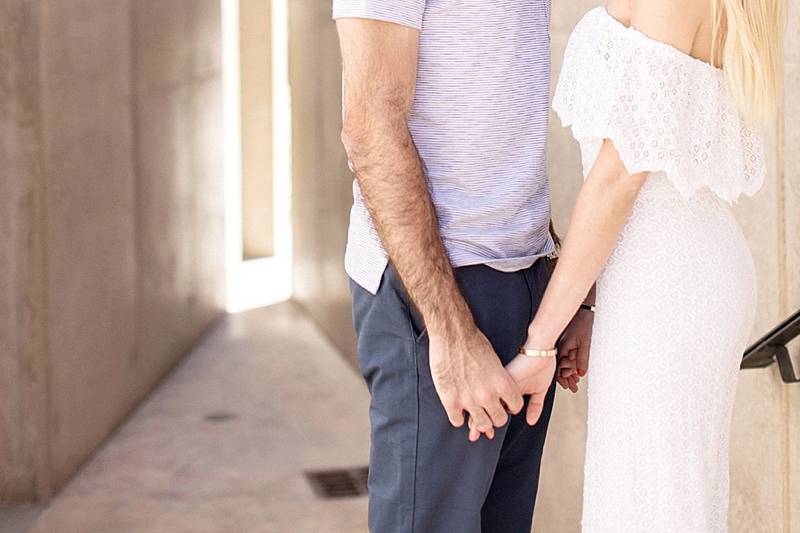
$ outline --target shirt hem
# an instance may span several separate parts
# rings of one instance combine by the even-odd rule
[[[510,273],[516,272],[532,267],[539,259],[557,257],[557,250],[551,235],[544,250],[538,253],[516,257],[491,259],[476,257],[470,259],[464,258],[455,261],[451,259],[451,264],[454,269],[478,265],[484,265],[501,272]],[[384,258],[377,274],[367,273],[357,273],[346,263],[345,271],[349,278],[361,287],[376,296],[383,276],[389,262],[389,258]],[[503,264],[513,265],[506,268],[502,268]]]

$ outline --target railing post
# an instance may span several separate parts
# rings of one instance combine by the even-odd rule
[[[786,383],[796,383],[800,382],[800,378],[797,377],[789,350],[786,346],[775,346],[776,354],[775,352],[775,357],[778,363],[782,380]]]

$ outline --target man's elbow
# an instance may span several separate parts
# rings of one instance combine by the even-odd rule
[[[355,164],[368,157],[377,147],[398,146],[406,144],[406,140],[409,136],[407,124],[403,115],[394,113],[383,108],[379,109],[347,111],[341,132],[341,140],[348,155]]]
[[[354,116],[354,114],[348,113],[343,123],[341,131],[341,141],[349,158],[353,161],[362,154],[366,149],[370,135],[370,129],[366,120],[360,116]]]

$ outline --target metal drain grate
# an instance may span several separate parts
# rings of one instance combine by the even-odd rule
[[[355,497],[366,495],[367,491],[368,467],[361,467],[350,469],[340,469],[324,471],[306,472],[305,475],[311,486],[314,492],[319,498],[326,499],[333,499]]]
[[[207,414],[203,419],[208,422],[217,423],[225,422],[236,419],[237,415],[233,413],[229,412],[215,412]]]

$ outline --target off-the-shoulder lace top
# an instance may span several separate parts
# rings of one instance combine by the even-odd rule
[[[624,25],[601,7],[588,12],[576,27],[569,40],[555,94],[553,108],[581,146],[584,177],[588,174],[598,155],[604,139],[612,140],[629,173],[664,172],[683,196],[687,198],[707,187],[725,201],[733,202],[742,194],[753,195],[762,185],[765,174],[763,141],[761,134],[744,123],[728,90],[722,71],[671,46]]]

